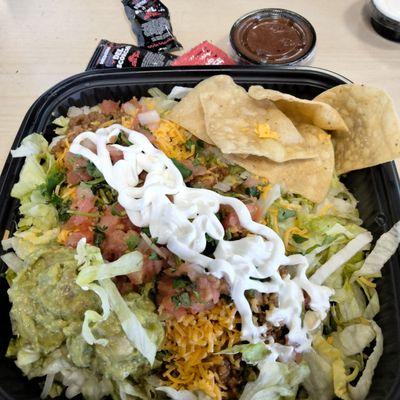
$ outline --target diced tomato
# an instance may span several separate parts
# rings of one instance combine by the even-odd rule
[[[81,145],[87,148],[96,154],[97,154],[97,147],[95,143],[91,140],[87,139],[84,139],[81,143]]]
[[[140,228],[134,226],[127,215],[126,216],[125,210],[120,204],[116,203],[116,204],[107,207],[102,217],[99,222],[99,226],[106,226],[109,232],[116,229],[123,230],[125,233],[129,230],[133,230],[140,231]]]
[[[65,245],[73,248],[77,248],[76,247],[78,243],[82,238],[86,238],[86,242],[89,244],[93,244],[93,232],[89,230],[82,232],[71,232],[68,236],[67,241]]]
[[[137,128],[136,126],[136,130],[141,133],[153,144],[155,144],[156,139],[155,138],[150,131],[144,128],[138,126]]]
[[[133,289],[132,284],[128,278],[127,276],[118,276],[114,278],[115,280],[116,285],[120,293],[123,295],[127,293],[132,292]]]
[[[219,300],[220,293],[219,289],[220,285],[220,280],[210,275],[203,275],[196,280],[196,284],[200,299],[204,302],[211,302],[215,305]]]
[[[88,181],[93,178],[88,174],[87,169],[88,160],[84,158],[76,155],[72,153],[68,152],[66,156],[67,179],[67,183],[72,185],[76,185],[83,181]]]
[[[98,226],[104,230],[105,235],[105,239],[101,245],[103,257],[109,261],[112,261],[117,259],[129,250],[127,242],[129,238],[129,236],[134,235],[138,236],[138,232],[139,228],[135,228],[127,216],[123,215],[124,209],[118,204],[109,207],[108,205],[103,215],[98,222]]]
[[[102,251],[102,255],[106,260],[111,261],[117,260],[119,258],[128,251],[128,246],[127,241],[129,234],[121,230],[117,229],[113,229],[110,231],[107,230],[111,228],[107,228],[105,231],[105,240],[101,243],[100,247]]]
[[[70,219],[63,225],[63,229],[70,231],[72,231],[67,238],[67,245],[71,247],[75,247],[81,238],[86,237],[87,243],[93,243],[93,228],[96,222],[96,217],[84,215],[72,215]],[[95,206],[95,197],[89,188],[78,186],[76,197],[71,206],[71,210],[83,213],[87,213],[97,215],[97,209]]]
[[[89,187],[83,186],[79,186],[77,189],[77,197],[73,204],[72,203],[72,208],[75,208],[80,211],[84,212],[88,212],[97,211],[95,208],[95,204],[96,198]]]
[[[240,231],[242,228],[238,217],[235,211],[231,208],[229,208],[230,210],[226,215],[222,222],[223,225],[225,229],[230,229],[234,231]],[[253,221],[257,222],[261,219],[262,215],[262,211],[258,205],[254,203],[250,204],[245,205],[248,209],[250,213],[253,220]]]
[[[254,187],[256,187],[261,184],[260,180],[257,179],[253,177],[249,177],[244,181],[242,185],[247,188]]]
[[[119,103],[115,102],[111,100],[104,100],[99,104],[101,111],[105,114],[111,114],[116,112],[119,108]]]
[[[178,307],[172,300],[173,296],[176,296],[177,292],[173,287],[173,278],[164,275],[158,282],[157,289],[158,289],[157,296],[157,301],[159,305],[158,310],[160,314],[170,318],[174,318],[178,320],[182,317],[187,314],[187,309],[181,306]]]
[[[253,220],[253,221],[258,222],[262,217],[262,209],[255,203],[251,204],[248,204],[246,205],[249,210],[250,213]]]
[[[129,278],[132,284],[136,286],[145,283],[150,282],[160,273],[162,269],[165,264],[165,260],[151,260],[146,256],[143,263],[143,267],[141,271],[135,272],[128,275]]]
[[[198,166],[193,166],[192,170],[193,176],[193,177],[200,176],[204,175],[208,173],[208,169],[205,166],[201,165],[196,165]]]
[[[120,150],[115,148],[115,147],[108,145],[106,145],[108,152],[109,150],[111,160],[114,165],[117,161],[124,159],[123,152]]]
[[[157,300],[159,307],[159,313],[167,318],[174,318],[178,319],[188,313],[195,314],[213,307],[219,300],[222,287],[225,291],[225,282],[214,277],[200,272],[196,267],[191,264],[186,263],[181,265],[175,273],[163,274],[158,283],[158,289]],[[186,275],[192,283],[182,287],[174,287],[174,280]],[[186,291],[190,299],[190,305],[183,305],[179,304],[179,297]],[[184,272],[187,271],[187,275]]]

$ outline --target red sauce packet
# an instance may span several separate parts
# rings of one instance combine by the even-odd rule
[[[207,41],[204,41],[190,50],[186,53],[179,57],[170,64],[173,66],[183,66],[206,65],[234,65],[237,63],[223,51],[214,45]]]

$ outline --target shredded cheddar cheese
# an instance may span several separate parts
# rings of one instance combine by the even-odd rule
[[[70,144],[68,140],[69,139],[64,139],[63,142],[64,146],[62,150],[55,153],[56,164],[59,168],[63,168],[65,166],[65,162],[66,154],[69,152]]]
[[[64,200],[70,198],[75,199],[77,194],[77,187],[75,186],[72,187],[68,186],[64,188],[61,191],[60,197]]]
[[[57,240],[58,243],[65,245],[67,241],[68,237],[70,233],[70,231],[65,229],[62,229],[58,235]]]
[[[373,282],[369,279],[363,276],[359,277],[358,276],[357,281],[362,285],[364,285],[371,288],[375,288],[376,287],[376,283]]]
[[[293,235],[295,234],[299,235],[303,237],[306,237],[307,230],[303,230],[295,226],[288,228],[285,232],[283,236],[283,240],[285,245],[285,248],[288,250],[293,250],[293,246],[290,244],[290,240],[291,240]]]
[[[329,203],[325,204],[322,208],[319,213],[320,215],[324,215],[328,213],[333,207],[333,205]]]
[[[275,140],[279,139],[279,134],[271,130],[270,126],[266,123],[260,124],[262,123],[257,123],[255,127],[255,131],[257,135],[261,138],[275,139]]]
[[[195,315],[189,314],[178,321],[166,321],[166,335],[162,350],[166,350],[170,353],[166,358],[166,369],[163,375],[168,381],[168,385],[176,389],[201,390],[214,399],[219,400],[226,396],[226,387],[223,383],[218,373],[218,366],[224,365],[224,359],[231,359],[217,353],[226,348],[231,347],[236,343],[240,342],[240,332],[235,328],[236,318],[236,308],[221,301],[212,309]]]
[[[121,124],[125,127],[129,129],[131,129],[133,128],[135,119],[133,117],[127,116],[123,116],[121,120]]]
[[[142,98],[141,101],[144,104],[146,111],[150,111],[155,109],[155,101],[151,98]]]
[[[117,121],[113,119],[108,121],[107,121],[99,125],[100,128],[105,128],[114,124],[118,122],[119,121]]]
[[[257,188],[260,192],[260,198],[264,200],[266,199],[269,192],[272,187],[272,185],[268,184],[264,184],[266,185],[258,185]]]
[[[185,147],[186,142],[188,139],[188,135],[184,129],[175,123],[167,120],[161,119],[159,126],[153,133],[155,139],[155,143],[159,149],[165,153],[169,158],[174,158],[179,161],[187,159],[193,155],[195,151],[194,146],[189,150]]]
[[[275,207],[271,207],[268,212],[270,224],[270,226],[275,232],[279,234],[280,232],[278,221],[278,209]]]

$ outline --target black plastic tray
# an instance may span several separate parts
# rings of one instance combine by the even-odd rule
[[[52,119],[67,112],[69,106],[95,105],[104,99],[127,100],[134,96],[139,97],[146,94],[150,87],[156,86],[168,92],[174,85],[193,86],[203,79],[219,73],[231,75],[237,83],[247,87],[253,84],[258,84],[309,99],[332,87],[349,81],[341,76],[330,72],[313,68],[218,67],[195,67],[191,68],[173,68],[113,71],[89,71],[76,75],[61,82],[43,94],[32,106],[27,113],[17,134],[12,148],[16,148],[24,137],[33,132],[43,132],[46,138],[52,138]],[[400,253],[398,252],[383,269],[383,278],[377,283],[381,304],[381,310],[376,319],[383,331],[384,339],[384,352],[376,370],[368,399],[391,400],[400,398],[400,294],[398,290],[400,283],[399,267],[400,261]],[[365,226],[376,238],[400,219],[400,186],[395,164],[389,163],[350,173],[343,180],[359,201],[359,210]],[[1,329],[0,344],[0,398],[11,400],[39,399],[40,390],[37,381],[29,382],[12,362],[4,356],[11,334],[8,312],[10,307],[7,295],[7,284],[4,278],[0,278],[0,325]],[[0,179],[0,239],[6,229],[13,230],[18,203],[10,197],[11,188],[18,178],[23,160],[8,157]]]

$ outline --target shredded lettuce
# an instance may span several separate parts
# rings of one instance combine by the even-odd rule
[[[315,284],[322,285],[331,274],[332,274],[339,268],[348,261],[360,251],[364,249],[372,240],[372,235],[368,232],[363,232],[358,235],[345,246],[335,254],[311,276],[310,281]]]
[[[80,267],[80,271],[76,281],[79,286],[85,290],[93,290],[101,299],[103,310],[103,316],[92,310],[85,311],[85,317],[82,329],[82,335],[89,344],[97,343],[105,346],[108,342],[104,339],[96,339],[91,331],[91,324],[106,320],[109,314],[109,310],[115,312],[128,339],[149,362],[151,365],[154,363],[157,347],[155,343],[150,338],[148,333],[143,327],[137,317],[131,310],[110,278],[120,275],[124,275],[141,270],[143,263],[143,258],[140,252],[136,252],[130,253],[123,256],[118,260],[111,263],[105,264],[103,260],[99,249],[93,246],[87,245],[85,239],[82,239],[78,242],[76,259]],[[99,284],[92,285],[94,281],[98,281]]]
[[[371,321],[371,325],[376,335],[375,339],[376,341],[375,346],[373,352],[369,356],[364,369],[363,373],[361,377],[355,386],[349,385],[349,391],[352,400],[363,400],[367,397],[372,381],[374,371],[377,365],[379,360],[383,353],[383,337],[382,332],[379,326],[373,321]]]
[[[158,386],[155,390],[163,392],[167,394],[171,400],[211,400],[211,398],[205,394],[203,392],[199,391],[194,392],[186,390],[176,390],[171,387],[163,386],[159,387]]]
[[[379,327],[373,320],[368,323],[350,325],[340,331],[333,334],[329,342],[319,334],[315,336],[313,343],[313,350],[304,355],[305,360],[309,366],[311,371],[310,375],[303,384],[312,400],[324,400],[333,399],[334,395],[343,400],[363,400],[367,396],[372,380],[373,372],[376,367],[383,350],[383,338],[382,333]],[[374,350],[370,355],[363,371],[356,385],[352,386],[350,382],[356,378],[360,370],[360,363],[357,359],[358,355],[375,340]]]
[[[46,172],[43,167],[40,163],[40,160],[37,160],[35,156],[29,156],[26,160],[24,165],[21,171],[19,180],[13,187],[11,194],[14,197],[22,200],[25,195],[29,194],[36,188],[41,185],[45,183],[46,179]]]
[[[148,92],[152,98],[144,97],[141,98],[140,102],[147,105],[150,103],[155,109],[160,116],[161,116],[167,111],[174,107],[178,103],[174,99],[164,93],[159,89],[154,87],[149,89]]]
[[[242,353],[242,360],[249,364],[255,364],[262,360],[270,354],[270,352],[264,342],[260,342],[255,344],[248,344],[236,345],[230,348],[228,348],[220,352],[219,354],[235,354]]]
[[[396,251],[400,243],[400,220],[387,232],[382,235],[377,241],[374,248],[368,256],[365,261],[364,265],[359,270],[354,273],[354,277],[367,276],[379,276],[381,270],[385,264],[391,257]]]
[[[178,86],[174,86],[170,93],[167,95],[168,99],[181,99],[186,96],[189,92],[193,90],[193,88]]]
[[[0,257],[3,262],[7,265],[7,267],[14,271],[17,274],[23,269],[24,265],[22,260],[13,252],[10,252],[5,254]]]
[[[123,381],[119,386],[119,392],[121,400],[125,400],[127,399],[127,395],[136,398],[143,400],[148,400],[149,397],[144,392],[142,388],[135,386],[126,381]]]
[[[15,158],[26,157],[39,154],[46,153],[48,148],[48,144],[45,138],[41,135],[37,133],[34,133],[29,135],[23,139],[20,146],[16,149],[11,151],[12,156]]]
[[[53,124],[54,124],[58,127],[53,131],[58,135],[65,135],[67,132],[70,119],[70,118],[62,116],[59,116],[59,117],[53,120]]]
[[[355,324],[345,327],[341,332],[335,332],[332,334],[334,346],[339,349],[344,356],[349,356],[361,353],[376,336],[375,332],[372,326],[364,324]]]
[[[260,198],[257,202],[260,208],[261,212],[260,212],[262,216],[266,216],[265,215],[273,203],[281,197],[281,190],[280,185],[276,184],[275,183],[265,196],[263,192]]]
[[[78,285],[84,288],[90,283],[96,280],[99,281],[117,276],[124,275],[141,270],[143,265],[143,255],[139,252],[136,251],[129,253],[122,256],[117,260],[113,262],[93,265],[89,265],[81,269],[76,281]],[[80,244],[79,251],[83,248]]]
[[[40,359],[40,352],[29,347],[23,347],[17,351],[17,359],[16,364],[19,368],[23,368],[23,367],[33,363]]]
[[[336,217],[345,219],[359,225],[363,222],[359,217],[357,207],[357,201],[354,197],[337,176],[334,176],[332,180],[331,186],[327,196],[326,197],[323,202],[319,203],[315,208],[315,213],[320,214],[331,215]]]
[[[310,374],[305,379],[302,384],[306,390],[311,400],[331,400],[334,396],[334,392],[332,374],[332,367],[330,361],[321,356],[315,349],[311,349],[311,351],[304,353],[303,358],[310,370]]]
[[[14,186],[11,192],[12,196],[20,200],[19,212],[22,216],[18,223],[18,229],[12,238],[2,242],[4,250],[14,250],[17,257],[13,255],[5,255],[5,260],[11,269],[18,270],[33,263],[43,254],[54,246],[60,230],[58,215],[56,208],[45,197],[44,192],[48,187],[50,181],[58,172],[55,162],[54,156],[50,153],[47,141],[39,134],[34,133],[26,137],[19,148],[13,151],[13,157],[27,157],[20,173],[19,181]]]
[[[309,375],[309,369],[305,363],[297,364],[293,362],[283,363],[271,360],[266,358],[258,364],[259,372],[259,375],[255,381],[247,383],[239,400],[278,400],[282,398],[293,398],[296,396],[299,384]]]

